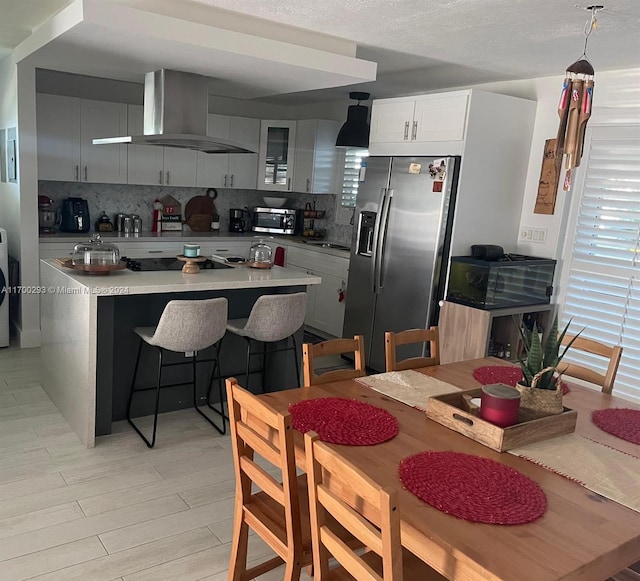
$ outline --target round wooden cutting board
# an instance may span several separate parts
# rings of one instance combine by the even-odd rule
[[[217,190],[213,188],[208,188],[204,196],[196,196],[189,200],[185,207],[185,219],[188,226],[194,231],[201,232],[210,230],[214,214],[217,214],[214,202],[218,195]]]

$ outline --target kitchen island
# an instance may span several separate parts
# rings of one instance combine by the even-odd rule
[[[167,302],[174,299],[203,299],[223,296],[229,300],[229,318],[247,317],[256,298],[263,294],[296,292],[321,282],[320,278],[292,269],[276,267],[266,270],[245,267],[203,270],[196,274],[187,275],[179,271],[134,272],[127,270],[113,272],[107,276],[91,276],[61,266],[54,260],[41,260],[40,280],[42,347],[42,386],[82,442],[88,447],[94,447],[96,435],[110,434],[111,421],[123,418],[132,374],[137,340],[132,330],[138,326],[155,326]],[[269,358],[270,383],[281,388],[298,386],[290,353],[278,353]],[[234,335],[225,339],[221,357],[222,375],[243,373],[245,349],[243,343],[234,343]],[[190,406],[190,389],[182,387],[163,390],[161,411]],[[155,369],[155,354],[148,349],[149,359],[141,360],[141,371]],[[150,413],[143,402],[134,415]],[[140,375],[141,383],[153,377],[153,372]],[[211,368],[203,365],[202,376],[207,379]]]

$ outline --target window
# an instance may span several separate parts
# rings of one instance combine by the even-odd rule
[[[599,126],[588,130],[581,170],[573,195],[580,197],[574,201],[568,232],[574,237],[568,241],[572,250],[566,282],[563,311],[564,321],[572,320],[571,332],[575,333],[584,328],[582,335],[607,344],[620,344],[624,349],[613,392],[640,403],[640,385],[637,380],[640,367],[640,126],[614,127]],[[566,359],[603,372],[605,366],[587,355],[569,350]]]
[[[359,182],[359,178],[361,162],[363,158],[368,156],[368,149],[361,149],[350,148],[346,150],[341,193],[341,206],[349,208],[355,208]]]

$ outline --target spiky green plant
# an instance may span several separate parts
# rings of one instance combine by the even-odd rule
[[[531,388],[534,376],[545,369],[549,369],[539,377],[535,387],[542,389],[555,390],[559,377],[555,373],[560,362],[579,334],[568,343],[560,353],[561,344],[570,325],[570,321],[559,335],[558,331],[558,316],[555,315],[552,325],[542,345],[535,322],[530,337],[520,326],[520,331],[526,354],[526,359],[518,358],[523,374],[523,384]]]

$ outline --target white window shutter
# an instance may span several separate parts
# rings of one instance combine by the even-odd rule
[[[581,196],[575,219],[575,229],[563,308],[564,323],[572,321],[570,333],[575,333],[584,328],[581,335],[611,345],[620,344],[624,349],[614,388],[614,393],[640,403],[640,127],[594,126],[588,133],[579,181],[573,194]],[[598,358],[570,349],[564,358],[604,373],[606,365]]]
[[[362,159],[368,156],[368,149],[357,149],[351,148],[346,150],[341,195],[341,205],[344,207],[355,208],[359,182],[360,168]]]

